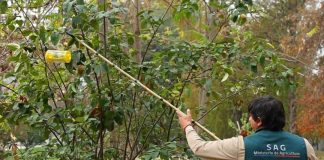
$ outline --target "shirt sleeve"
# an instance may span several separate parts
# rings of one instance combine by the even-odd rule
[[[190,149],[194,152],[194,154],[202,158],[207,158],[227,160],[232,160],[234,159],[239,160],[244,159],[244,150],[245,152],[243,138],[244,137],[240,136],[222,140],[212,141],[206,141],[201,138],[196,132],[191,125],[185,128],[186,136]]]
[[[304,139],[306,146],[308,160],[318,160],[318,158],[317,158],[314,150],[312,146],[307,139],[304,138]]]

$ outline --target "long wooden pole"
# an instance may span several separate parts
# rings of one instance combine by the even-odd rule
[[[120,72],[129,78],[134,81],[134,83],[140,86],[150,93],[151,94],[162,101],[170,107],[176,111],[179,111],[181,114],[186,115],[176,107],[166,100],[154,92],[143,84],[138,80],[133,77],[123,70],[106,58],[100,54],[84,42],[76,37],[69,34],[71,36],[77,40],[80,43],[87,48],[92,52],[94,53],[100,58],[106,62]],[[193,120],[192,119],[192,123],[196,125],[201,129],[207,133],[212,137],[217,140],[221,140],[217,136],[210,131],[199,123]]]

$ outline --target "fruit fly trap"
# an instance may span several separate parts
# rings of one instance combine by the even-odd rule
[[[47,50],[45,54],[45,60],[48,62],[59,62],[70,63],[71,59],[72,55],[71,57],[71,53],[70,51],[66,51],[52,50]]]

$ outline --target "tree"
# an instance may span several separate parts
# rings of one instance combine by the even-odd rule
[[[260,37],[266,38],[277,48],[281,60],[289,62],[289,67],[294,69],[282,74],[287,77],[288,82],[280,82],[277,86],[284,89],[281,92],[283,96],[287,101],[288,110],[289,130],[292,132],[297,132],[297,125],[302,125],[297,122],[298,106],[298,102],[301,97],[304,97],[304,92],[299,92],[304,90],[304,82],[306,86],[308,82],[306,79],[313,76],[314,63],[316,62],[316,55],[321,48],[323,42],[320,38],[322,33],[317,31],[321,28],[321,20],[322,14],[319,8],[315,7],[320,3],[317,1],[301,1],[289,0],[287,1],[275,1],[259,2],[260,9],[263,11],[259,22],[253,24],[249,27],[256,31],[257,35]]]
[[[201,95],[205,98],[206,112],[194,114],[199,121],[205,118],[205,124],[223,137],[235,134],[233,130],[223,122],[231,118],[240,121],[245,98],[264,94],[273,88],[272,82],[278,80],[289,81],[289,76],[275,77],[282,74],[290,75],[290,70],[283,61],[279,61],[277,53],[267,39],[258,37],[250,30],[244,30],[244,26],[252,22],[245,17],[253,11],[252,1],[202,1],[188,0],[176,1],[172,0],[154,1],[100,1],[92,2],[80,0],[51,1],[47,3],[39,1],[31,1],[27,4],[20,0],[15,0],[10,3],[6,1],[0,2],[11,6],[5,12],[8,19],[0,25],[5,32],[3,37],[7,38],[14,37],[12,43],[6,43],[2,49],[9,54],[8,60],[14,67],[1,74],[2,77],[14,77],[14,82],[0,82],[12,91],[6,91],[6,106],[0,110],[1,115],[8,120],[9,125],[22,124],[43,132],[41,139],[49,139],[48,144],[38,153],[21,155],[34,159],[39,157],[81,159],[121,159],[134,159],[141,156],[151,158],[192,157],[192,153],[183,144],[184,137],[177,123],[174,123],[174,112],[159,100],[149,95],[134,82],[130,81],[97,57],[75,39],[75,37],[82,40],[100,54],[109,59],[178,107],[183,108],[192,105],[185,102],[196,101],[195,97],[188,100],[189,92],[202,87],[207,91]],[[63,49],[72,51],[72,62],[64,64],[47,62],[44,57],[47,49]],[[213,112],[214,107],[221,105],[221,112]],[[136,17],[134,22],[129,19]],[[214,115],[220,115],[215,120]]]

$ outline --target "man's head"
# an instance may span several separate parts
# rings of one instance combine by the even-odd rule
[[[278,100],[271,96],[265,96],[263,97],[257,98],[251,101],[248,107],[248,111],[250,116],[249,120],[253,130],[255,130],[262,127],[263,128],[274,131],[278,131],[282,130],[285,125],[285,114],[282,102]]]

